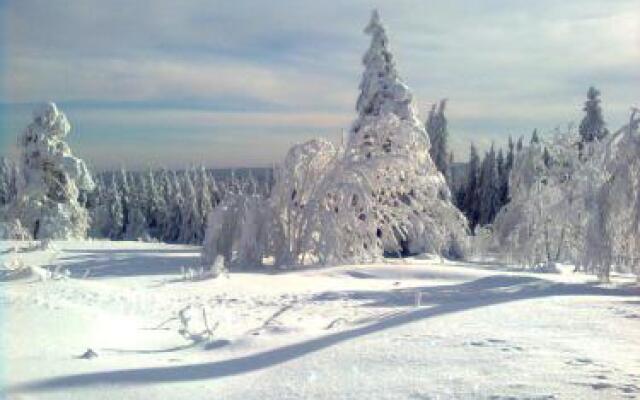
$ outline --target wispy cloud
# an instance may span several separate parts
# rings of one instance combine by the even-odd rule
[[[28,103],[51,99],[63,102],[78,128],[77,145],[101,163],[109,164],[109,156],[90,149],[108,145],[110,138],[147,138],[146,151],[131,148],[129,158],[151,160],[171,158],[178,164],[208,158],[217,164],[268,163],[279,158],[289,144],[316,135],[332,135],[349,126],[357,93],[361,56],[368,44],[362,29],[374,4],[361,0],[319,2],[310,0],[254,1],[108,1],[71,0],[60,2],[25,0],[3,4],[0,10],[6,33],[0,43],[5,60],[0,69],[4,80],[3,103]],[[398,0],[380,7],[391,37],[391,44],[400,72],[413,89],[422,114],[432,101],[445,97],[450,98],[449,115],[452,143],[458,158],[465,158],[470,139],[485,146],[513,135],[527,134],[534,128],[549,129],[580,117],[585,90],[591,83],[602,89],[606,118],[612,126],[622,122],[640,92],[640,5],[636,0],[510,1],[505,0],[429,2],[418,0]],[[25,115],[12,112],[0,139],[8,144]]]

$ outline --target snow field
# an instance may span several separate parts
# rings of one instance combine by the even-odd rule
[[[135,242],[56,242],[57,254],[53,263],[71,271],[71,278],[41,282],[37,277],[1,282],[0,299],[4,313],[6,382],[9,399],[135,398],[157,396],[164,398],[344,398],[430,399],[435,398],[637,398],[640,394],[640,293],[630,278],[618,277],[608,286],[590,284],[593,278],[562,268],[562,274],[532,274],[490,264],[452,263],[421,257],[367,266],[341,266],[290,271],[260,270],[236,273],[213,280],[183,281],[179,267],[198,264],[198,248]],[[193,309],[191,325],[196,332],[203,326],[200,310],[205,308],[209,325],[219,323],[212,338],[197,343],[180,336],[178,313],[190,304]],[[51,263],[51,249],[23,253],[32,262]],[[90,347],[99,357],[88,359],[78,358]],[[416,292],[421,293],[421,306],[415,306]],[[92,274],[82,279],[86,267],[92,266]]]

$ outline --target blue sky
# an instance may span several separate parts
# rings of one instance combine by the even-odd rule
[[[442,97],[449,98],[448,111],[451,146],[459,160],[466,158],[470,140],[485,148],[493,141],[502,145],[508,135],[527,135],[536,127],[544,133],[581,118],[581,106],[589,84],[602,90],[605,116],[612,129],[624,121],[631,105],[638,105],[640,90],[640,4],[637,0],[439,1],[309,1],[303,0],[265,1],[168,1],[17,0],[0,2],[0,78],[0,151],[10,152],[16,136],[28,122],[33,102],[56,100],[75,126],[69,140],[75,152],[99,169],[122,165],[133,167],[161,165],[260,166],[279,161],[290,145],[319,135],[337,140],[355,117],[354,107],[362,68],[360,61],[369,41],[362,31],[373,7],[378,8],[387,27],[399,72],[413,90],[422,118],[431,103]]]

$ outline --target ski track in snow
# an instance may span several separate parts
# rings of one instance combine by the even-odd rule
[[[561,274],[532,274],[489,264],[444,262],[422,258],[388,261],[379,265],[306,268],[294,271],[246,271],[213,280],[183,281],[179,268],[198,265],[198,247],[128,242],[57,242],[52,249],[23,252],[24,263],[70,270],[71,278],[41,282],[34,278],[0,281],[0,309],[3,313],[4,394],[8,399],[165,398],[283,399],[316,398],[454,399],[463,398],[504,399],[640,398],[640,290],[629,278],[619,277],[610,285],[595,285],[592,277],[565,271]],[[179,334],[178,312],[188,305],[206,310],[208,321],[218,324],[212,339],[205,343],[190,342]],[[8,242],[0,242],[0,262],[10,257]],[[89,347],[99,355],[88,360],[81,357]]]

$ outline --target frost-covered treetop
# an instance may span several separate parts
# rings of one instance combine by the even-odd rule
[[[55,103],[49,102],[40,105],[35,108],[33,112],[33,118],[35,123],[34,127],[41,128],[44,134],[50,137],[55,137],[59,139],[62,139],[67,136],[71,128],[65,114],[59,111]]]
[[[402,119],[412,118],[414,114],[410,109],[412,98],[410,90],[399,77],[394,64],[393,57],[388,47],[388,38],[384,27],[376,10],[374,10],[370,21],[365,29],[365,33],[371,36],[371,45],[362,60],[365,68],[360,85],[361,92],[356,106],[360,119],[366,116],[377,116],[385,112],[390,112]],[[354,130],[358,130],[360,126],[360,121],[355,121]]]
[[[371,43],[363,58],[364,71],[360,85],[360,94],[356,106],[358,115],[352,126],[346,150],[347,154],[354,159],[370,159],[378,157],[401,156],[411,158],[416,168],[421,169],[423,175],[430,175],[436,168],[429,156],[430,142],[423,125],[418,119],[416,109],[413,103],[413,97],[410,90],[397,73],[393,57],[388,47],[388,38],[377,11],[374,11],[365,32],[371,36]]]
[[[26,167],[38,168],[38,165],[31,165],[35,162],[40,162],[43,157],[60,157],[70,153],[68,146],[62,141],[68,134],[71,128],[66,116],[58,110],[57,106],[53,103],[46,103],[36,107],[33,112],[33,121],[26,129],[20,139],[20,145],[24,148],[23,159]]]
[[[26,182],[27,185],[42,185],[39,181],[43,178],[42,171],[53,171],[58,168],[54,167],[58,165],[62,168],[57,174],[57,180],[63,179],[61,187],[67,186],[68,179],[64,179],[59,175],[63,173],[74,182],[77,189],[91,190],[94,185],[92,178],[83,161],[73,156],[71,149],[64,140],[71,130],[71,126],[65,114],[59,110],[55,103],[49,102],[36,107],[33,112],[33,121],[26,129],[20,139],[20,144],[23,150],[22,161],[24,165]]]

